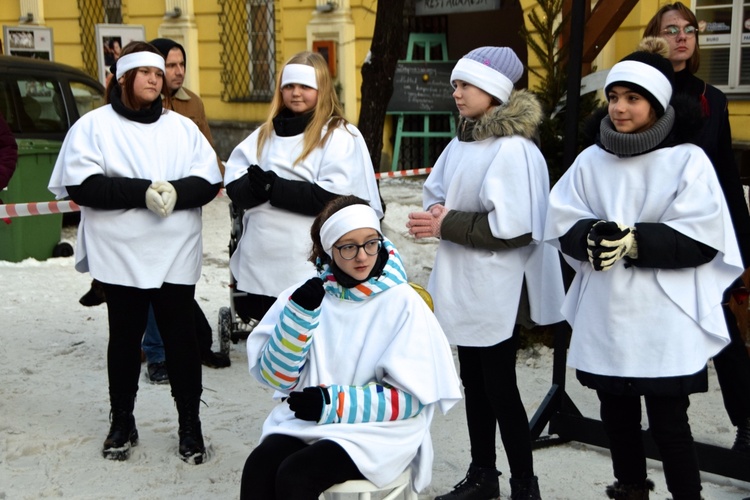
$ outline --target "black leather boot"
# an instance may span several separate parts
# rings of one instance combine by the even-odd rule
[[[104,442],[102,452],[104,458],[111,460],[123,461],[128,459],[130,455],[131,447],[137,445],[138,441],[138,434],[133,413],[135,398],[135,394],[110,394],[110,402],[111,406],[110,415],[111,426],[108,435]]]
[[[493,467],[478,467],[471,463],[469,469],[464,479],[454,486],[453,491],[435,498],[435,500],[493,500],[499,497],[499,482],[498,477],[502,474]]]
[[[608,498],[618,500],[649,500],[649,491],[653,491],[654,487],[654,483],[648,479],[642,484],[622,484],[617,481],[612,485],[606,486],[606,493]]]
[[[201,425],[199,414],[200,396],[182,396],[174,397],[178,411],[179,431],[179,452],[181,459],[187,463],[195,465],[204,463],[206,459],[206,451],[202,434]]]
[[[538,479],[535,475],[530,477],[522,478],[518,478],[511,477],[509,481],[511,488],[511,493],[510,500],[541,500],[540,490],[538,484]]]
[[[736,434],[736,438],[732,448],[733,451],[737,451],[750,454],[750,418],[745,418],[737,427]]]

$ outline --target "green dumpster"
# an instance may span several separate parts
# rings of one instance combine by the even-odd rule
[[[61,141],[33,139],[18,139],[18,157],[17,166],[6,190],[0,191],[0,199],[7,204],[34,202],[42,202],[54,200],[54,196],[47,188],[52,171],[61,146]],[[62,223],[62,214],[49,214],[13,218],[0,221],[0,260],[18,262],[28,258],[45,260],[53,256],[53,251],[61,239]]]

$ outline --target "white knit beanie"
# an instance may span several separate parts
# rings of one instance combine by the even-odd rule
[[[516,82],[522,77],[524,69],[523,65],[515,53],[511,48],[486,46],[472,50],[458,61],[451,74],[451,84],[455,89],[455,80],[461,80],[479,88],[502,102],[507,102]]]

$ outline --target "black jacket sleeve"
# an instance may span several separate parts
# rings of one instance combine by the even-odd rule
[[[202,207],[214,199],[221,187],[221,183],[211,184],[206,180],[200,177],[194,176],[189,176],[184,178],[172,181],[169,181],[174,187],[177,194],[177,198],[175,206],[175,210],[188,209]]]
[[[284,209],[301,214],[314,216],[318,215],[325,205],[330,201],[340,195],[326,191],[316,184],[304,181],[289,180],[277,176],[274,182],[270,194],[270,202],[272,206]]]
[[[532,242],[531,233],[529,233],[510,239],[500,239],[492,236],[487,213],[469,212],[450,210],[443,219],[440,230],[441,238],[458,244],[475,248],[496,251],[524,247]]]
[[[119,209],[146,208],[145,194],[152,182],[147,179],[119,178],[107,177],[102,174],[89,176],[78,186],[66,186],[70,198],[78,205],[102,209]]]
[[[675,269],[691,267],[696,267],[711,261],[716,255],[718,251],[681,233],[662,223],[636,223],[636,237],[638,244],[638,259],[628,259],[632,266],[668,269]]]
[[[259,199],[254,196],[250,188],[249,176],[245,174],[225,186],[227,194],[236,208],[240,210],[244,210],[252,208],[265,202],[266,200]]]
[[[592,227],[600,219],[582,219],[575,223],[573,227],[564,235],[558,239],[562,253],[571,257],[579,261],[588,261],[587,244],[587,237]]]

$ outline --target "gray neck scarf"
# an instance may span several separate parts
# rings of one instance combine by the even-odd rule
[[[603,147],[608,151],[620,157],[624,157],[635,156],[653,150],[666,139],[673,127],[675,118],[675,113],[672,106],[668,106],[663,116],[650,128],[642,132],[634,133],[620,133],[616,131],[612,122],[608,115],[603,118],[600,125],[600,141]]]

